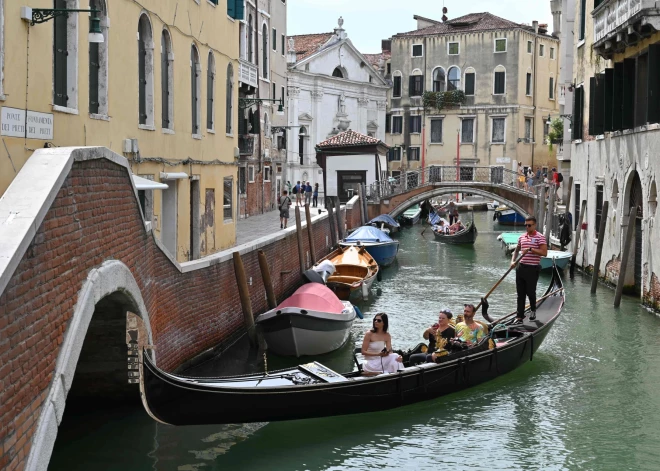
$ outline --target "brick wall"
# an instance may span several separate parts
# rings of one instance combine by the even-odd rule
[[[59,351],[77,300],[77,295],[91,270],[109,259],[119,260],[129,267],[139,286],[148,311],[160,367],[169,370],[241,330],[243,321],[232,261],[217,264],[204,269],[183,274],[160,250],[150,234],[145,232],[135,195],[125,168],[104,159],[75,162],[29,247],[0,298],[0,469],[23,469],[43,404],[47,396]],[[300,283],[296,233],[263,248],[269,260],[274,287],[278,301]],[[254,279],[250,292],[255,314],[267,308],[256,252],[243,255],[247,276]],[[314,224],[317,257],[327,254],[326,235],[330,235],[328,218]],[[305,231],[305,252],[309,250]]]
[[[246,213],[249,217],[276,209],[272,191],[275,184],[275,181],[263,181],[263,171],[255,174],[255,181],[251,183],[247,182],[247,187],[245,199],[245,204],[240,215],[242,218]],[[255,165],[255,173],[258,169],[260,165]]]

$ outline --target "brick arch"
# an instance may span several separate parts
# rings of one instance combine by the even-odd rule
[[[136,280],[128,267],[119,260],[110,260],[90,271],[78,295],[78,299],[72,316],[65,333],[63,342],[57,359],[53,382],[51,383],[45,403],[39,418],[34,440],[27,463],[26,469],[46,469],[52,453],[58,429],[63,417],[67,395],[71,388],[85,338],[97,305],[103,299],[115,294],[120,294],[127,306],[143,320],[151,344],[153,340],[151,325],[146,306]]]

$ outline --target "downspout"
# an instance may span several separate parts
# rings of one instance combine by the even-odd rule
[[[534,45],[532,57],[533,63],[533,115],[534,117],[532,121],[532,139],[531,162],[532,171],[534,171],[534,162],[535,148],[536,144],[535,140],[536,132],[535,134],[537,117],[536,115],[537,105],[537,64],[538,32],[539,30],[538,21],[533,21],[533,26],[535,35],[534,38]]]
[[[421,159],[421,184],[425,184],[425,174],[424,170],[426,166],[425,158],[426,154],[426,140],[425,136],[426,126],[426,109],[424,105],[423,98],[422,94],[422,104],[423,108],[422,121],[422,132],[421,136],[422,142],[421,150],[422,154]],[[427,62],[427,38],[425,37],[423,42],[424,54],[424,86],[428,77]],[[426,92],[423,90],[423,94]]]
[[[261,208],[261,213],[264,214],[264,171],[261,150],[262,152],[262,131],[263,131],[261,123],[261,103],[257,101],[256,120],[259,124],[258,143],[257,148],[258,156],[259,170],[262,176]],[[255,27],[254,41],[257,43],[254,45],[255,57],[255,64],[257,67],[257,79],[258,77],[256,92],[256,98],[260,99],[260,89],[261,85],[260,80],[260,74],[264,71],[260,71],[259,62],[259,42],[258,38],[260,29]],[[258,10],[255,13],[255,26],[258,26]]]

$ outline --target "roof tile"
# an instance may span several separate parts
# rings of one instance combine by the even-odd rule
[[[350,129],[325,140],[316,146],[320,148],[325,148],[349,146],[375,145],[381,142],[379,139],[365,135]]]
[[[294,49],[296,53],[297,62],[303,60],[317,52],[335,33],[331,32],[329,33],[323,33],[289,36],[288,38],[294,38]]]
[[[455,34],[470,32],[477,32],[520,28],[525,29],[532,29],[528,26],[510,21],[487,12],[473,13],[460,17],[420,29],[395,35],[394,38],[403,37],[425,36],[432,35]]]

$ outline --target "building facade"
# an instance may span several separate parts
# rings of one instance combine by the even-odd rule
[[[22,2],[0,0],[0,57],[2,61],[0,85],[1,124],[4,156],[0,160],[0,195],[4,192],[36,147],[103,146],[127,157],[135,175],[166,184],[166,190],[151,190],[149,185],[136,184],[145,217],[172,256],[180,261],[195,259],[231,246],[235,240],[237,167],[234,159],[237,142],[235,110],[237,105],[238,19],[243,12],[242,0],[207,0],[190,3],[184,11],[176,0],[144,0],[139,3],[129,0],[37,0],[29,2],[32,9],[97,9],[98,13],[70,13],[31,26],[32,16],[40,12],[21,9]],[[94,17],[99,17],[101,38],[87,35]]]
[[[368,60],[353,45],[343,27],[343,18],[333,32],[289,37],[288,52],[289,75],[287,107],[288,114],[286,179],[295,185],[296,181],[309,181],[313,187],[318,182],[320,186],[319,196],[324,196],[322,171],[316,161],[316,145],[328,138],[350,129],[381,140],[385,140],[385,118],[388,84],[378,71],[373,68]]]
[[[620,282],[647,304],[660,308],[660,255],[651,249],[660,236],[654,223],[657,206],[657,179],[660,174],[660,81],[657,76],[660,65],[660,10],[654,0],[577,0],[575,7],[575,27],[573,80],[575,85],[571,134],[571,165],[574,184],[570,206],[577,222],[582,203],[586,200],[586,232],[579,252],[584,268],[599,270],[599,276],[612,283]],[[600,237],[605,237],[600,267],[594,267],[597,243]],[[622,260],[627,249],[629,256],[622,279]],[[604,233],[599,233],[602,220],[607,224]],[[630,226],[632,233],[630,240],[625,236]],[[609,202],[609,210],[604,212],[604,201]]]
[[[547,26],[534,22],[533,26],[522,25],[485,13],[476,13],[443,22],[417,16],[418,29],[393,36],[385,45],[390,48],[391,58],[385,72],[392,83],[388,101],[387,124],[387,143],[390,147],[390,170],[392,175],[432,165],[456,165],[459,159],[462,166],[504,165],[510,168],[520,161],[525,166],[556,166],[555,154],[545,142],[548,117],[558,115],[557,84],[559,73],[559,40],[547,33]]]
[[[245,14],[240,26],[239,121],[239,147],[240,151],[239,180],[239,217],[243,218],[273,210],[276,206],[277,196],[281,191],[284,164],[286,160],[286,143],[284,132],[287,121],[284,108],[287,82],[286,43],[286,18],[287,6],[285,0],[247,0]]]

